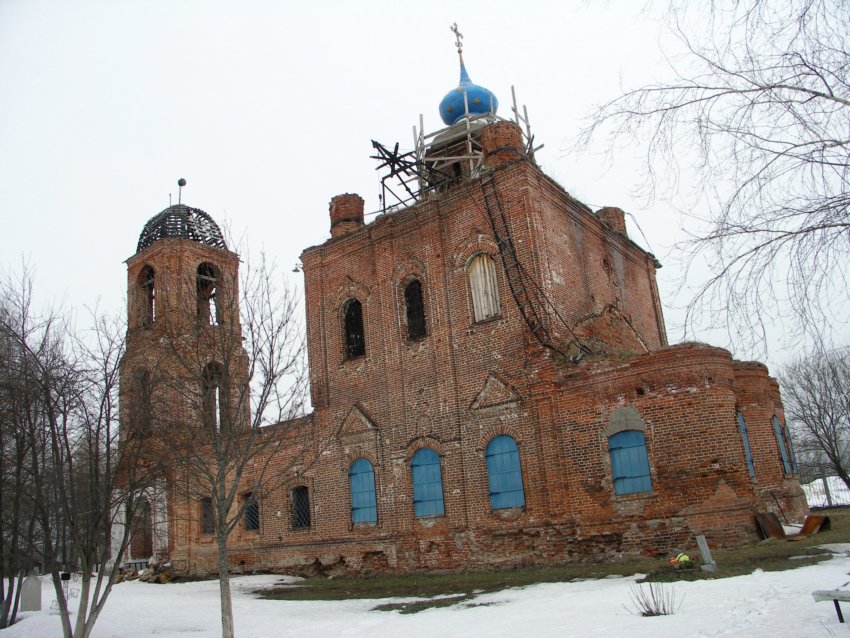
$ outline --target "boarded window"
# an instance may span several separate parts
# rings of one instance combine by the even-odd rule
[[[292,512],[292,527],[295,529],[302,529],[311,527],[311,516],[308,487],[304,486],[297,486],[291,490]]]
[[[738,425],[744,448],[748,471],[750,477],[753,478],[755,477],[754,461],[752,455],[746,423],[742,413],[738,412],[737,417]]]
[[[486,450],[486,457],[489,485],[489,494],[492,509],[504,509],[524,506],[525,502],[519,453],[516,443],[510,436],[501,435],[492,439],[488,444]]]
[[[792,474],[792,467],[790,457],[786,447],[783,429],[777,417],[773,415],[772,421],[784,469],[785,474]]]
[[[617,433],[609,437],[609,449],[615,493],[619,495],[647,492],[652,490],[649,466],[644,433],[640,431],[626,430]]]
[[[208,497],[200,499],[201,529],[203,534],[213,534],[215,531],[215,517],[213,507],[212,499]]]
[[[140,322],[142,326],[149,326],[154,323],[156,316],[156,303],[155,274],[154,270],[151,266],[147,266],[140,272],[139,283],[141,294],[140,313]]]
[[[203,374],[203,413],[204,425],[212,431],[218,431],[229,425],[227,419],[227,399],[226,392],[223,392],[224,380],[223,370],[218,363],[210,363],[205,368]]]
[[[197,299],[197,315],[199,323],[214,325],[220,322],[220,317],[219,308],[216,300],[218,295],[219,282],[220,278],[218,269],[212,264],[208,263],[203,263],[198,266],[196,279]]]
[[[473,303],[474,318],[476,322],[485,320],[500,315],[500,307],[495,266],[493,259],[488,254],[479,254],[473,258],[469,265],[468,271]]]
[[[444,506],[440,459],[436,452],[429,448],[422,448],[414,454],[411,463],[411,467],[413,487],[413,497],[415,516],[420,517],[444,515]]]
[[[346,358],[351,359],[365,355],[365,343],[362,313],[362,306],[360,301],[356,299],[349,299],[344,306],[344,323],[346,354]]]
[[[366,459],[361,458],[352,463],[349,472],[352,520],[353,523],[377,523],[377,513],[375,487],[374,472],[372,464]]]
[[[407,327],[408,339],[419,339],[426,336],[426,328],[424,306],[422,291],[422,286],[419,280],[413,279],[405,288],[404,294],[405,298]]]
[[[248,493],[242,496],[243,504],[244,528],[247,531],[258,531],[260,528],[260,512],[258,499],[254,493]]]

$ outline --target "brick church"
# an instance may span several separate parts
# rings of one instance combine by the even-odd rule
[[[776,381],[761,363],[736,361],[726,350],[699,343],[668,345],[656,281],[657,259],[628,237],[623,211],[610,206],[593,212],[539,169],[526,120],[515,104],[511,121],[498,116],[496,96],[470,79],[460,54],[461,82],[439,104],[444,127],[429,135],[419,128],[416,149],[407,155],[375,145],[395,186],[385,181],[384,211],[367,224],[359,195],[342,194],[330,199],[330,238],[302,252],[312,413],[271,427],[267,436],[285,437],[296,431],[312,444],[282,447],[275,485],[254,495],[228,544],[234,569],[332,573],[564,563],[590,556],[657,555],[691,544],[699,533],[718,546],[757,537],[754,513],[769,511],[799,521],[807,512]],[[196,323],[208,330],[240,330],[238,306],[210,303],[215,286],[236,278],[240,260],[227,247],[215,222],[204,212],[179,203],[149,220],[128,265],[128,333],[121,388],[145,379],[147,362],[176,355],[162,350],[162,330],[178,331],[196,352],[204,347]],[[177,572],[202,574],[216,571],[216,550],[203,494],[194,499],[174,493],[167,481],[135,520],[128,559],[168,553]],[[169,408],[188,423],[201,422],[208,415],[170,388]],[[229,382],[247,385],[247,359],[234,358]],[[205,353],[207,378],[219,378],[215,351]],[[137,427],[124,400],[125,427]],[[389,193],[410,195],[388,207]]]

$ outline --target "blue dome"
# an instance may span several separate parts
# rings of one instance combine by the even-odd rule
[[[482,115],[491,111],[495,113],[498,107],[498,100],[492,92],[484,87],[472,83],[461,57],[460,64],[460,82],[458,87],[449,92],[441,101],[439,107],[440,116],[445,124],[449,126],[453,125],[465,116],[464,93],[467,95],[468,109],[470,115]]]

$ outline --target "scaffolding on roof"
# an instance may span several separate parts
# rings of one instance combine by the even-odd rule
[[[467,95],[464,90],[464,102],[465,114],[456,124],[425,134],[423,115],[419,115],[419,126],[413,126],[413,150],[400,152],[398,142],[391,149],[372,139],[372,145],[376,152],[372,157],[380,162],[376,170],[385,172],[381,179],[381,212],[388,213],[415,203],[461,180],[479,176],[483,167],[483,153],[476,134],[484,125],[498,121],[513,121],[521,129],[526,154],[533,162],[535,152],[541,149],[543,145],[535,146],[527,109],[523,104],[521,113],[517,105],[515,89],[511,86],[513,120],[509,120],[494,113],[492,99],[490,112],[479,115],[470,114]],[[393,203],[388,203],[389,196],[393,198]]]

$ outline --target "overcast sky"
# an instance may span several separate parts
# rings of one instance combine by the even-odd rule
[[[472,80],[492,90],[500,100],[500,114],[509,117],[511,85],[528,110],[536,142],[546,144],[536,157],[544,170],[575,196],[594,208],[617,205],[636,217],[627,219],[630,236],[666,263],[659,275],[671,343],[683,338],[675,326],[681,314],[670,306],[678,278],[668,250],[679,235],[679,217],[661,201],[646,209],[634,192],[641,179],[638,164],[625,151],[609,171],[601,157],[570,152],[570,141],[596,105],[620,92],[665,76],[662,48],[670,46],[655,15],[640,12],[645,2],[445,2],[336,2],[129,0],[0,0],[0,266],[19,270],[22,258],[35,267],[38,298],[59,300],[76,309],[99,301],[104,308],[123,308],[126,285],[124,261],[133,254],[143,224],[177,198],[177,178],[188,179],[182,202],[206,211],[254,253],[264,250],[289,272],[303,249],[329,238],[328,201],[336,194],[355,191],[365,198],[367,211],[378,210],[380,185],[370,139],[409,148],[421,112],[428,132],[440,128],[437,103],[458,81],[457,56],[449,26],[456,21],[464,35],[464,57]],[[785,358],[777,335],[771,354],[772,362]],[[730,347],[720,333],[695,337]]]

